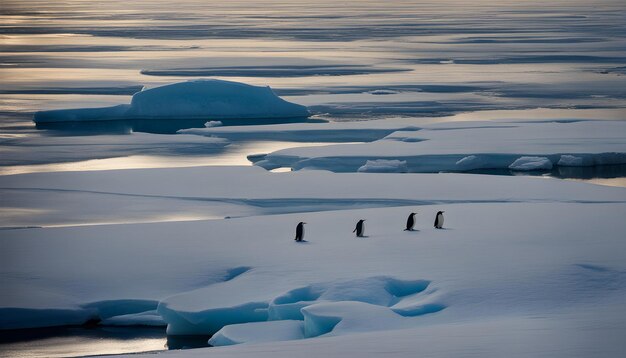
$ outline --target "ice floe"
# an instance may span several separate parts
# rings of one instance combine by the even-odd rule
[[[538,122],[452,122],[422,125],[410,132],[399,130],[381,139],[369,143],[339,144],[320,147],[303,147],[280,150],[265,156],[262,166],[269,167],[273,165],[288,166],[295,170],[309,168],[323,169],[339,172],[355,172],[368,160],[395,160],[406,161],[408,172],[464,171],[478,169],[508,169],[519,157],[545,157],[549,162],[558,165],[563,155],[584,158],[580,161],[572,161],[566,157],[561,163],[569,167],[579,162],[581,166],[620,164],[626,163],[626,121],[575,121]],[[551,169],[544,160],[541,169]]]

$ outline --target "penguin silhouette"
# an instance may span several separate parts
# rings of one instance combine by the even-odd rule
[[[365,232],[364,223],[365,219],[362,219],[358,221],[354,230],[353,229],[353,233],[356,232],[356,236],[359,237],[363,237]]]
[[[300,242],[304,241],[304,224],[307,224],[304,222],[299,222],[296,228],[296,232],[295,241]]]
[[[410,214],[407,219],[406,226],[407,227],[403,230],[406,231],[413,231],[414,229],[415,221],[414,216],[417,214],[415,213],[410,213]]]
[[[436,218],[434,223],[434,227],[438,229],[442,229],[444,222],[444,217],[443,215],[444,211],[438,211],[436,215]]]

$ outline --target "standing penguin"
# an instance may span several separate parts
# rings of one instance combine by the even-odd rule
[[[444,217],[443,215],[444,211],[438,211],[436,215],[436,218],[434,223],[434,227],[438,229],[440,229],[443,227],[444,221]]]
[[[406,224],[406,229],[405,227],[404,231],[413,231],[414,229],[415,222],[414,217],[417,214],[415,213],[410,213],[410,216],[409,214]]]
[[[359,237],[363,237],[364,235],[365,228],[364,227],[364,219],[362,219],[358,221],[354,230],[353,229],[353,233],[356,232],[356,236]]]
[[[299,222],[296,228],[296,232],[295,241],[299,242],[303,241],[304,237],[304,224],[307,224],[304,222]]]

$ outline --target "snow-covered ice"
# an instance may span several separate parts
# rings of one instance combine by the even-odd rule
[[[597,187],[579,183],[548,178],[539,181],[526,178],[459,174],[433,174],[411,175],[360,173],[343,173],[339,175],[324,171],[300,171],[288,173],[272,173],[257,167],[217,167],[204,167],[41,173],[0,176],[0,190],[5,208],[0,221],[0,227],[61,226],[84,224],[131,223],[162,221],[214,219],[255,215],[372,207],[472,202],[563,201],[596,202],[619,201],[622,189]],[[308,183],[325,183],[322,189],[307,188]]]
[[[12,288],[2,295],[2,324],[59,324],[83,320],[96,316],[119,316],[154,310],[158,298],[158,311],[168,324],[169,333],[214,333],[232,324],[269,320],[269,310],[280,311],[281,320],[301,307],[305,335],[357,336],[358,332],[376,331],[384,336],[391,330],[399,330],[400,337],[426,327],[456,326],[460,322],[476,324],[537,315],[549,320],[575,316],[591,306],[621,310],[624,278],[622,233],[624,202],[610,204],[570,203],[490,203],[444,204],[449,222],[447,231],[431,229],[432,216],[442,205],[420,206],[417,221],[418,233],[401,231],[409,208],[403,207],[255,217],[210,221],[16,230],[2,231],[2,245],[12,253],[20,252],[28,261],[3,263],[3,286]],[[369,239],[355,241],[350,232],[355,217],[368,217]],[[304,216],[309,224],[306,244],[293,243],[292,232],[295,223]],[[303,328],[295,326],[267,339],[283,340]],[[557,334],[554,327],[543,332],[548,335]],[[29,250],[34,244],[43,251]],[[520,218],[533,225],[519,224]],[[572,333],[559,333],[573,339]],[[553,225],[556,220],[568,225]]]
[[[166,85],[141,91],[134,94],[129,105],[125,104],[104,108],[63,109],[37,112],[33,118],[36,123],[133,119],[158,119],[197,118],[217,119],[266,118],[280,118],[309,117],[306,107],[288,102],[275,95],[269,87],[260,87],[236,82],[212,79],[200,79]]]
[[[511,318],[524,320],[527,315],[540,315],[551,322],[576,315],[590,305],[620,310],[624,273],[621,236],[626,193],[621,189],[558,180],[454,174],[339,174],[311,171],[275,174],[253,167],[234,168],[202,168],[46,173],[3,176],[1,186],[24,190],[67,189],[123,196],[161,196],[195,201],[209,199],[238,200],[242,203],[265,206],[299,205],[315,209],[311,201],[340,200],[354,204],[364,200],[387,202],[390,207],[313,212],[200,221],[103,225],[0,231],[0,243],[11,258],[19,255],[22,259],[1,262],[3,293],[0,297],[2,328],[80,323],[95,317],[112,324],[156,324],[154,309],[167,324],[170,334],[211,334],[224,330],[214,338],[219,344],[290,339],[318,336],[348,336],[346,343],[371,330],[380,335],[395,329],[401,337],[428,327],[455,326],[460,322],[468,322],[468,328],[502,321],[505,328]],[[355,240],[351,232],[356,218],[368,219],[368,239]],[[294,243],[292,237],[296,222],[306,219],[308,243]],[[433,230],[434,213],[446,209],[447,230]],[[416,232],[403,231],[407,212],[418,210]],[[269,321],[281,328],[263,335],[256,334],[271,326],[245,324]],[[129,208],[113,206],[122,216]],[[559,333],[571,338],[578,331]],[[212,178],[216,185],[206,185],[207,178]],[[293,319],[302,323],[284,323]]]

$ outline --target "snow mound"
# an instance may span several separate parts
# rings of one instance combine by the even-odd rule
[[[35,113],[34,119],[36,123],[133,119],[151,119],[202,118],[223,119],[244,118],[248,119],[309,117],[306,107],[285,101],[274,94],[270,87],[261,87],[235,82],[211,79],[199,79],[171,84],[142,91],[133,95],[130,106],[126,104],[104,108],[89,108],[43,111]]]
[[[350,301],[332,302],[321,303],[307,307],[302,310],[304,315],[304,334],[306,338],[316,337],[323,335],[338,335],[342,333],[351,333],[373,331],[380,330],[380,327],[398,327],[402,325],[405,318],[395,313],[387,308],[362,302]]]
[[[552,163],[549,159],[545,157],[541,157],[523,156],[514,161],[510,166],[509,164],[509,169],[520,171],[547,170],[552,169]]]
[[[431,282],[423,280],[412,280],[408,281],[400,280],[389,277],[371,277],[369,278],[320,283],[298,288],[277,297],[269,304],[268,314],[269,320],[278,320],[293,319],[300,320],[304,319],[302,309],[312,304],[327,301],[356,301],[389,307],[401,301],[401,297],[412,295],[424,291]]]
[[[221,346],[248,343],[254,343],[295,340],[304,338],[303,325],[303,321],[293,320],[284,320],[280,321],[257,322],[229,325],[224,327],[212,336],[208,343],[213,346]]]
[[[394,160],[379,159],[377,160],[367,160],[365,164],[358,168],[357,172],[376,173],[406,173],[408,169],[406,161]]]

